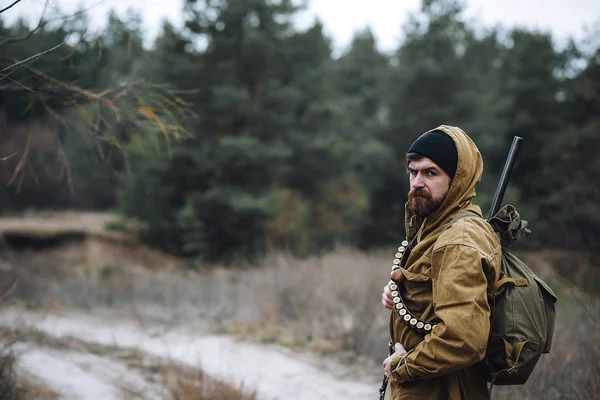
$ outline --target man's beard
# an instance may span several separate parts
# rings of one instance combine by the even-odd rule
[[[421,189],[412,189],[408,194],[408,203],[410,211],[416,215],[420,217],[425,218],[432,214],[436,210],[437,210],[442,203],[445,197],[439,199],[435,199],[428,193]]]

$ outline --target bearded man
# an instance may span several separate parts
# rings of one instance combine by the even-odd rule
[[[394,351],[383,363],[385,374],[390,380],[390,399],[473,400],[490,399],[486,378],[478,372],[478,362],[484,358],[490,327],[490,310],[487,293],[498,279],[501,261],[501,244],[493,229],[483,218],[481,209],[472,202],[476,195],[475,186],[480,181],[483,169],[483,161],[477,146],[465,132],[457,127],[442,125],[420,136],[410,147],[406,155],[410,186],[405,212],[406,239],[396,255],[392,279],[384,289],[381,303],[391,311],[389,328]],[[462,218],[468,213],[473,213],[482,218]]]

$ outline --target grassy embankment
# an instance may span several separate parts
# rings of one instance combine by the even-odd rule
[[[70,251],[54,249],[21,253],[17,256],[21,266],[22,280],[13,297],[31,307],[64,307],[80,309],[107,307],[125,313],[172,324],[198,324],[208,330],[227,333],[258,341],[307,348],[349,363],[360,364],[377,375],[386,350],[388,313],[380,304],[381,289],[388,279],[390,255],[368,254],[344,248],[320,258],[300,260],[281,254],[272,254],[259,266],[243,269],[216,266],[200,271],[191,271],[176,267],[175,261],[162,268],[153,257],[141,254],[146,250],[136,247],[134,256],[121,247],[115,250],[116,258],[106,246],[95,258],[73,246]],[[598,378],[600,374],[600,306],[596,298],[584,294],[558,276],[561,258],[573,262],[573,255],[546,252],[535,254],[523,254],[523,259],[554,287],[559,297],[554,343],[551,354],[544,356],[529,382],[523,386],[494,388],[495,398],[551,399],[592,398],[600,389]],[[595,269],[581,266],[577,276],[582,277],[593,275]],[[144,259],[153,261],[154,266],[149,269],[143,266]]]

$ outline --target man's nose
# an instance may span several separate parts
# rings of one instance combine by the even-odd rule
[[[424,187],[424,182],[420,174],[417,174],[412,181],[411,185],[413,189],[414,188],[420,188]]]

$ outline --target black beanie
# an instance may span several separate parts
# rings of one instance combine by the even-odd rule
[[[458,156],[456,146],[452,138],[447,134],[440,130],[436,130],[427,133],[418,138],[411,146],[408,151],[408,153],[416,153],[431,159],[434,162],[448,174],[452,178],[454,178],[457,166]]]

